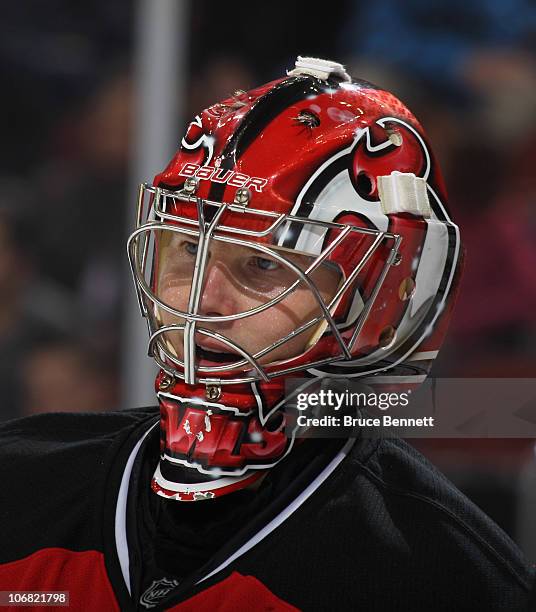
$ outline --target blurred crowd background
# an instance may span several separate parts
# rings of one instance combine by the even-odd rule
[[[179,95],[177,144],[184,128],[199,110],[239,89],[246,89],[282,75],[299,54],[325,57],[346,63],[350,73],[390,89],[411,108],[427,130],[445,175],[452,210],[460,225],[467,252],[465,273],[446,346],[433,371],[437,377],[536,377],[536,8],[530,0],[409,0],[341,1],[327,5],[274,1],[269,4],[237,1],[228,6],[203,0],[177,0],[187,7],[177,28],[186,48],[186,71]],[[1,120],[3,137],[0,170],[0,420],[54,410],[97,411],[120,408],[125,304],[135,298],[126,269],[124,245],[135,204],[129,199],[135,81],[134,56],[138,3],[133,0],[74,3],[68,0],[25,0],[4,7],[0,28],[0,68],[3,87]],[[513,535],[520,531],[518,490],[512,488],[512,473],[520,476],[532,451],[528,440],[420,444],[447,472]]]

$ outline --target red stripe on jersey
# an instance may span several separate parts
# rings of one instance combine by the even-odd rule
[[[260,581],[252,576],[244,576],[236,572],[234,572],[224,580],[210,587],[187,600],[169,609],[169,611],[190,612],[198,612],[202,610],[209,610],[213,612],[235,612],[239,610],[249,610],[277,612],[295,612],[299,609],[277,597]]]
[[[69,611],[101,610],[120,611],[106,571],[103,554],[95,550],[76,552],[61,548],[44,548],[22,559],[0,565],[0,581],[1,589],[7,591],[69,591]],[[65,607],[47,606],[34,606],[48,610],[65,610]]]

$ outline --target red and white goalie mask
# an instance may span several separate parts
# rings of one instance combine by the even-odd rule
[[[247,92],[241,92],[203,111],[191,122],[176,155],[151,185],[140,185],[137,226],[129,240],[128,250],[143,316],[147,319],[150,334],[149,351],[161,368],[156,384],[161,411],[161,457],[152,485],[159,495],[187,501],[211,498],[248,486],[291,451],[294,440],[285,435],[285,380],[290,377],[378,377],[422,381],[440,348],[457,280],[461,250],[459,232],[448,211],[443,180],[423,130],[413,115],[395,96],[364,81],[352,80],[339,63],[300,57],[287,76]]]

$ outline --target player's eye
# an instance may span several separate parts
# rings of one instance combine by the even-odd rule
[[[196,256],[198,249],[198,244],[194,242],[186,241],[183,244],[183,248],[186,253],[192,256]]]
[[[252,263],[252,265],[259,269],[263,271],[273,271],[277,270],[282,266],[278,262],[273,260],[259,257],[254,257]]]

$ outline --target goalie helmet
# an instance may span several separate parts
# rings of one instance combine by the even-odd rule
[[[152,486],[160,495],[186,501],[211,498],[250,484],[292,450],[293,437],[285,435],[285,381],[289,378],[317,379],[322,377],[367,378],[393,385],[400,379],[418,384],[424,379],[441,345],[456,285],[461,251],[459,232],[448,211],[443,181],[425,134],[415,117],[394,95],[367,82],[351,79],[341,64],[302,56],[287,76],[250,91],[237,91],[232,97],[206,109],[191,122],[175,156],[151,185],[140,186],[136,228],[129,240],[128,249],[141,309],[150,329],[149,351],[160,367],[156,387],[161,409],[162,453]]]

